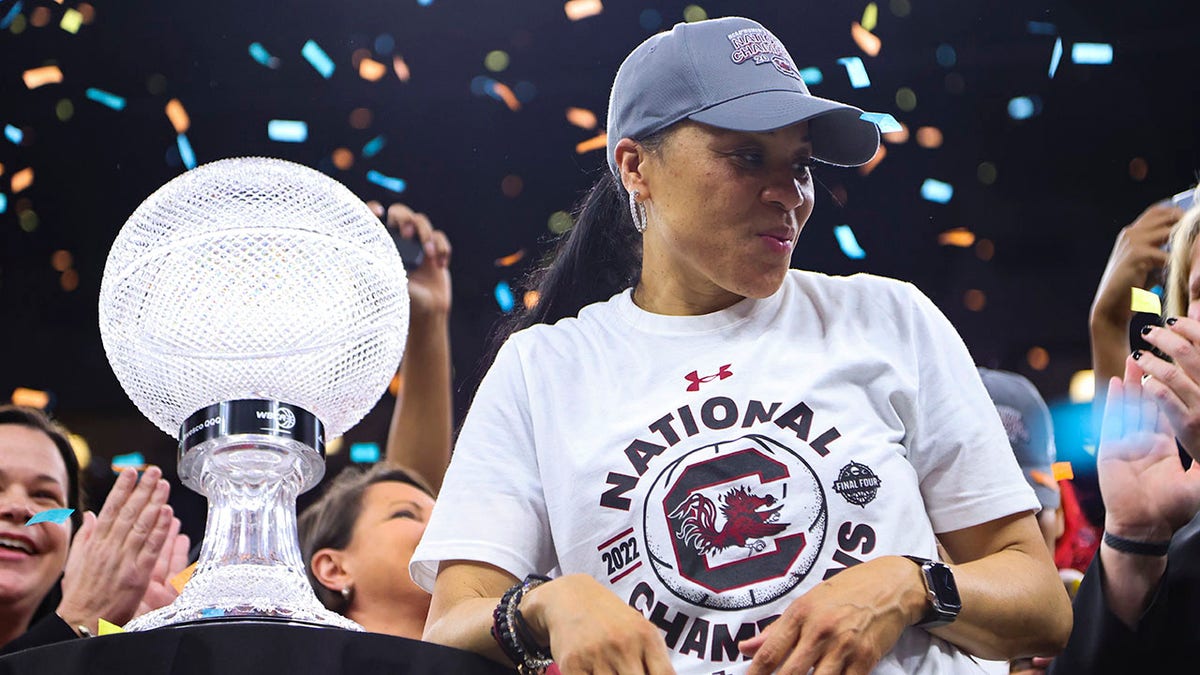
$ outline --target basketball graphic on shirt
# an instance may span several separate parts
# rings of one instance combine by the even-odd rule
[[[694,605],[721,610],[737,610],[769,603],[794,589],[810,572],[823,545],[827,524],[827,509],[823,489],[815,473],[797,452],[763,435],[749,435],[695,449],[666,467],[650,487],[644,510],[644,536],[653,570],[665,586],[678,597]]]

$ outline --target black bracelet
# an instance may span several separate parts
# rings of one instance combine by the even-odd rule
[[[1135,555],[1158,557],[1167,555],[1170,540],[1162,541],[1140,541],[1124,538],[1105,531],[1103,535],[1103,542],[1111,548],[1118,551]]]
[[[493,613],[493,625],[490,632],[505,654],[517,667],[518,672],[523,675],[540,674],[554,661],[549,648],[540,645],[535,641],[529,628],[518,608],[521,600],[526,592],[549,580],[547,576],[529,575],[523,581],[516,584],[505,592]]]

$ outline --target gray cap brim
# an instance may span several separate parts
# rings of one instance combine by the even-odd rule
[[[751,94],[721,103],[688,116],[691,120],[725,129],[752,132],[770,131],[809,120],[814,157],[826,163],[841,166],[859,166],[873,158],[879,146],[880,136],[876,125],[860,118],[864,111],[852,106],[822,98],[787,90],[770,90]]]

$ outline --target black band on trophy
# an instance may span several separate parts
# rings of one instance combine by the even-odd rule
[[[179,440],[180,455],[205,442],[216,438],[241,434],[267,435],[295,440],[315,450],[323,458],[325,454],[323,425],[314,414],[302,408],[272,400],[247,399],[227,401],[208,406],[187,417],[181,426]]]

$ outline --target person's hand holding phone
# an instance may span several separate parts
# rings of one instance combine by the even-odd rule
[[[385,223],[396,239],[408,277],[408,290],[411,302],[410,311],[414,320],[420,320],[429,316],[449,313],[452,300],[451,279],[449,269],[451,246],[444,232],[434,229],[430,220],[425,214],[415,212],[405,204],[393,203],[385,209],[378,201],[369,201],[368,205]]]

